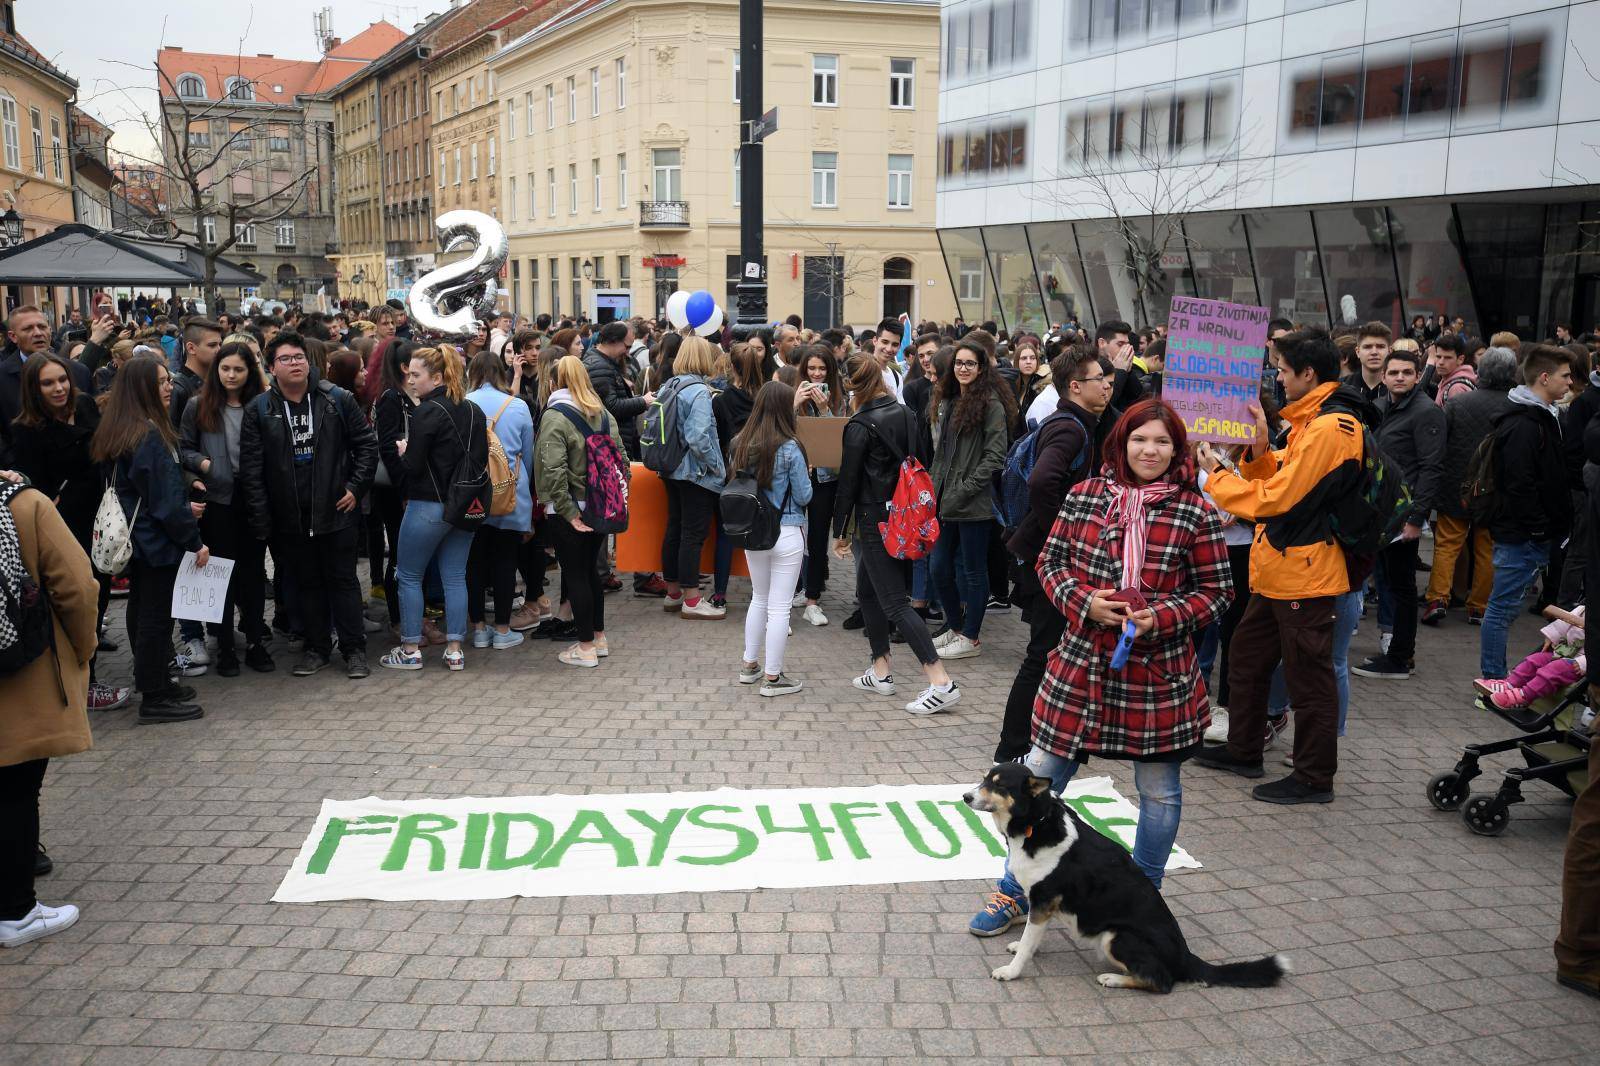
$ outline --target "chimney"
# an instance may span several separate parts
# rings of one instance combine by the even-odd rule
[[[325,40],[324,49],[325,53],[330,52],[342,45],[342,38],[336,37],[330,37]]]

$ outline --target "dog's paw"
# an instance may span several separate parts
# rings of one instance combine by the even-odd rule
[[[1012,954],[1016,954],[1020,947],[1022,941],[1017,941],[1006,945],[1006,950]]]
[[[1133,987],[1125,974],[1107,972],[1099,974],[1096,979],[1100,985],[1107,988],[1116,988]]]
[[[1003,981],[1008,981],[1016,979],[1020,974],[1020,967],[1013,964],[994,969],[991,973],[991,977],[996,980]]]

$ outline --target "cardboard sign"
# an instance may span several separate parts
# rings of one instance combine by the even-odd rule
[[[821,467],[837,469],[842,463],[842,440],[844,429],[850,419],[841,417],[803,416],[797,418],[797,438],[805,452],[807,460],[813,468]]]
[[[1258,403],[1270,311],[1266,308],[1176,295],[1171,304],[1161,396],[1182,418],[1190,440],[1232,444],[1253,442],[1257,428],[1248,406]]]
[[[351,899],[408,900],[494,899],[515,896],[647,894],[954,880],[993,880],[1001,871],[1007,849],[992,820],[961,802],[965,783],[831,788],[720,790],[701,792],[395,800],[327,800],[272,900],[285,904]],[[1062,798],[1095,830],[1131,850],[1139,811],[1104,776],[1071,781]],[[1199,868],[1192,856],[1174,847],[1166,868]]]
[[[174,586],[170,615],[175,619],[184,619],[216,624],[223,621],[224,602],[235,561],[212,556],[204,569],[195,566],[195,552],[185,552]]]

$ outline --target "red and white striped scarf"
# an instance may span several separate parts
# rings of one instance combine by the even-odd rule
[[[1171,497],[1179,491],[1179,486],[1171,481],[1164,480],[1138,486],[1125,484],[1109,477],[1106,482],[1113,498],[1107,513],[1107,526],[1115,525],[1123,530],[1122,589],[1139,589],[1141,582],[1141,573],[1145,559],[1150,507]]]

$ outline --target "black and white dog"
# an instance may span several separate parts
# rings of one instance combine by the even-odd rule
[[[1099,984],[1109,988],[1134,988],[1164,994],[1180,981],[1222,986],[1261,987],[1275,986],[1290,967],[1282,954],[1248,962],[1212,965],[1191,954],[1178,924],[1159,893],[1121,845],[1096,832],[1051,791],[1049,779],[1033,776],[1020,762],[996,765],[976,788],[962,797],[974,810],[989,813],[1008,843],[1009,871],[1028,895],[1029,911],[1021,941],[1007,945],[1016,958],[991,972],[995,980],[1015,980],[1038,948],[1049,919],[1060,914],[1076,936],[1097,939],[1101,951],[1118,971],[1099,974]]]

